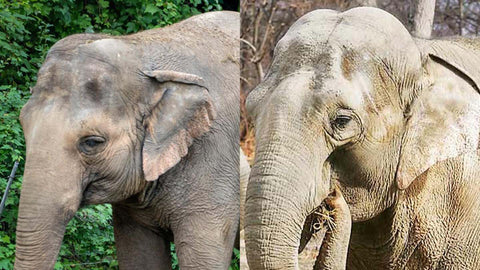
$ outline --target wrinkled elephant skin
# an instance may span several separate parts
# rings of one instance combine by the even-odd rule
[[[384,11],[373,8],[355,8],[342,13],[330,10],[316,10],[305,15],[293,24],[276,46],[272,64],[265,78],[247,97],[247,110],[254,122],[256,134],[256,153],[248,184],[245,214],[245,237],[248,263],[251,269],[298,269],[298,253],[315,231],[309,228],[312,215],[330,199],[332,191],[338,203],[329,206],[331,218],[339,226],[328,229],[316,263],[318,269],[480,269],[480,201],[476,198],[480,191],[480,168],[478,148],[480,128],[480,98],[479,91],[480,41],[464,39],[428,40],[414,39],[396,18]],[[336,187],[341,193],[333,192]]]
[[[109,203],[113,205],[114,232],[120,269],[170,269],[170,240],[175,242],[180,269],[228,269],[239,221],[239,148],[238,144],[239,124],[239,44],[239,14],[234,12],[214,12],[198,15],[168,27],[150,30],[127,36],[111,36],[96,34],[80,34],[67,37],[57,42],[50,50],[38,74],[38,80],[31,97],[22,110],[21,120],[26,140],[27,154],[18,221],[15,269],[53,269],[66,226],[79,207],[90,204]]]

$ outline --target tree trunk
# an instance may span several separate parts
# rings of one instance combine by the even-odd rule
[[[357,6],[364,6],[377,7],[377,1],[375,0],[356,0],[354,1]]]
[[[464,11],[463,6],[464,2],[463,0],[459,0],[459,10],[460,14],[459,19],[459,35],[462,36],[463,34],[463,28],[464,22],[463,24],[464,18]]]
[[[422,38],[429,39],[431,36],[433,24],[435,9],[435,0],[415,0],[415,11],[413,25],[413,35],[417,37]]]

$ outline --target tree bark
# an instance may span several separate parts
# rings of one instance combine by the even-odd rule
[[[364,6],[377,7],[377,1],[375,0],[356,0],[354,1],[357,5],[358,6]]]
[[[422,38],[429,39],[431,36],[433,24],[435,9],[435,0],[415,0],[415,11],[413,25],[413,35],[417,37]]]
[[[459,22],[459,35],[462,36],[463,34],[463,28],[464,14],[463,3],[464,5],[463,1],[464,2],[463,0],[459,0],[459,10],[460,14],[459,19],[460,19]]]

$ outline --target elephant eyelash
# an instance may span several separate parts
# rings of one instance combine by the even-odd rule
[[[339,129],[343,129],[351,122],[352,118],[351,116],[345,115],[338,115],[332,122],[332,126],[334,126]]]
[[[106,143],[106,139],[104,137],[96,136],[87,136],[82,138],[81,138],[78,144],[78,148],[81,152],[85,154],[90,155],[96,154],[103,150]]]
[[[332,138],[338,143],[342,144],[346,142],[352,143],[360,138],[363,131],[362,122],[358,115],[354,113],[352,109],[343,108],[339,108],[335,113],[336,114],[331,115],[329,133]]]

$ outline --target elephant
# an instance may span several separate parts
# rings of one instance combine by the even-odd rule
[[[248,180],[250,172],[250,165],[248,162],[246,155],[244,154],[243,150],[240,150],[239,169],[240,187],[239,191],[240,197],[240,226],[239,230],[243,230],[244,226],[245,207],[246,193],[247,188],[248,184]]]
[[[219,11],[197,15],[167,27],[149,30],[126,36],[112,36],[100,34],[78,34],[69,36],[55,43],[48,53],[38,73],[38,79],[30,98],[22,110],[20,118],[26,141],[26,161],[18,215],[15,269],[53,269],[67,224],[79,208],[86,205],[112,203],[114,235],[120,269],[171,269],[170,241],[174,242],[180,269],[228,269],[239,224],[239,12]]]
[[[265,77],[247,97],[247,111],[255,127],[256,152],[247,189],[245,227],[247,260],[251,269],[298,269],[298,254],[312,236],[326,229],[314,269],[480,269],[480,203],[477,197],[480,191],[479,135],[480,131],[480,39],[457,37],[427,40],[413,37],[395,17],[383,10],[370,7],[360,7],[341,12],[330,10],[316,10],[306,14],[294,23],[276,45],[271,65]]]
[[[239,197],[240,209],[239,207],[240,215],[239,224],[237,236],[234,247],[237,249],[241,249],[242,246],[244,246],[243,237],[244,220],[245,212],[245,205],[246,191],[248,183],[248,180],[250,172],[250,165],[248,162],[247,157],[242,149],[240,149],[239,166]]]

